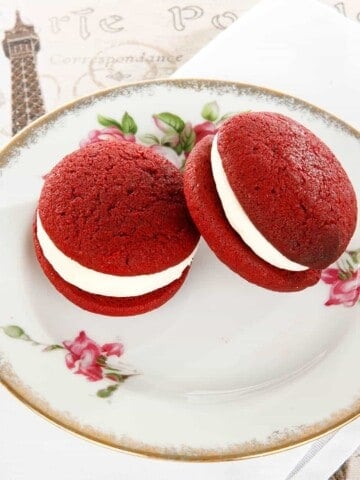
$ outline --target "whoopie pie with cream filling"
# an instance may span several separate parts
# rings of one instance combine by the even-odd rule
[[[187,160],[184,179],[184,191],[190,213],[201,234],[220,260],[245,279],[262,287],[281,292],[297,291],[313,285],[319,280],[321,270],[337,260],[345,250],[355,230],[357,218],[357,206],[355,192],[345,171],[330,149],[314,134],[300,123],[281,114],[269,112],[249,112],[231,117],[219,129],[215,137],[207,136],[197,144]]]
[[[141,314],[158,307],[171,298],[182,285],[188,273],[199,239],[199,234],[188,212],[184,196],[182,175],[174,165],[150,148],[128,142],[101,141],[82,148],[68,155],[56,165],[46,178],[40,197],[33,228],[34,245],[39,262],[45,274],[58,291],[78,306],[95,313],[117,316]]]

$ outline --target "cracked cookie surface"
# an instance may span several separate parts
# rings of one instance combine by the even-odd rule
[[[282,292],[289,292],[302,290],[317,283],[320,278],[320,270],[311,269],[301,272],[292,272],[274,267],[259,257],[248,247],[237,233],[230,225],[226,218],[219,198],[216,189],[212,174],[210,158],[213,137],[209,135],[200,141],[191,153],[187,160],[184,178],[184,190],[188,205],[193,219],[207,243],[219,259],[235,272],[250,282],[267,289]]]
[[[292,119],[281,114],[270,112],[251,112],[235,116],[227,121],[219,130],[217,147],[229,182],[236,197],[253,224],[274,247],[290,260],[310,268],[322,269],[336,261],[346,248],[354,232],[356,224],[356,196],[350,181],[341,165],[327,145],[304,126]]]
[[[166,159],[149,148],[128,142],[118,142],[106,141],[89,145],[66,156],[47,176],[40,198],[38,210],[43,227],[54,243],[64,254],[84,266],[103,273],[126,276],[157,273],[179,263],[191,254],[197,244],[199,236],[188,212],[183,193],[183,184],[181,172]]]

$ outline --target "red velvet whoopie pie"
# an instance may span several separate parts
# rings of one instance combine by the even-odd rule
[[[281,114],[268,112],[251,112],[233,116],[221,126],[216,136],[207,136],[195,146],[186,163],[184,179],[184,191],[189,210],[196,225],[210,247],[222,262],[248,281],[265,288],[281,292],[298,291],[316,284],[320,277],[321,271],[339,258],[346,248],[355,230],[357,218],[356,196],[349,178],[334,154],[316,135],[299,123]]]
[[[128,142],[101,141],[82,148],[68,155],[56,165],[46,178],[41,194],[33,227],[33,239],[38,260],[45,274],[58,291],[71,301],[82,308],[98,314],[116,316],[135,315],[147,312],[160,306],[172,297],[181,286],[186,278],[199,238],[199,234],[188,212],[183,192],[182,174],[173,164],[150,148]]]

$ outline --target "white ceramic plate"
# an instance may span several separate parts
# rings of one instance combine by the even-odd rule
[[[138,317],[112,318],[91,314],[76,307],[60,295],[45,278],[35,259],[31,237],[31,223],[44,176],[65,154],[77,148],[82,139],[103,139],[122,136],[117,126],[104,132],[97,119],[98,114],[116,119],[131,141],[135,126],[127,112],[137,124],[136,140],[172,142],[179,156],[169,147],[161,149],[180,165],[187,145],[190,149],[194,141],[193,127],[197,135],[213,130],[223,115],[233,111],[262,110],[281,112],[303,123],[327,143],[343,164],[358,191],[360,186],[360,134],[336,118],[298,99],[256,87],[234,83],[200,80],[174,80],[149,82],[120,87],[78,100],[40,119],[14,138],[1,153],[2,175],[0,179],[0,328],[0,378],[4,385],[25,403],[54,422],[85,437],[122,450],[165,458],[189,460],[225,460],[278,451],[314,438],[355,418],[360,412],[360,350],[359,299],[360,227],[356,232],[347,255],[331,269],[327,270],[318,285],[299,293],[285,294],[270,292],[247,283],[219,262],[203,242],[186,283],[174,298],[158,310]],[[180,144],[168,124],[180,133],[185,125],[182,121],[191,123],[182,134]],[[153,115],[163,113],[162,122],[154,121]]]

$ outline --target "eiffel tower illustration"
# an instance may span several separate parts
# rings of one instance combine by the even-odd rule
[[[39,38],[35,31],[33,26],[24,24],[21,19],[19,11],[16,11],[16,19],[15,26],[10,30],[5,31],[5,36],[2,43],[5,54],[9,59],[11,64],[12,113],[12,133],[15,134],[31,122],[45,113],[44,104],[40,87],[36,66],[36,55],[40,48]]]

